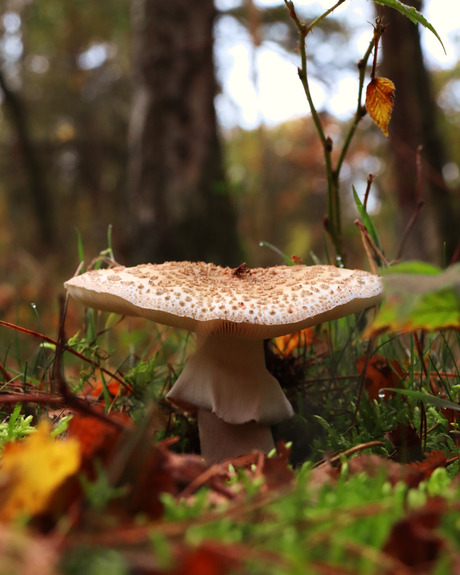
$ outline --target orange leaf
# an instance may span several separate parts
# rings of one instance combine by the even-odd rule
[[[366,98],[366,109],[372,119],[388,138],[388,126],[391,116],[394,104],[395,92],[395,87],[392,81],[385,78],[373,78],[367,87]]]
[[[299,332],[275,338],[275,344],[277,349],[281,355],[286,356],[290,354],[294,349],[302,347],[306,345],[309,346],[312,344],[314,336],[314,328],[306,328]]]
[[[371,401],[383,399],[387,400],[393,393],[386,391],[380,396],[380,389],[392,387],[396,388],[401,380],[405,375],[397,360],[393,359],[389,360],[378,354],[376,354],[368,360],[365,382],[365,388]],[[361,375],[366,362],[366,358],[363,354],[356,362],[358,374]]]

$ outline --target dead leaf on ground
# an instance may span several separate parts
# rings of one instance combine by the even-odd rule
[[[395,394],[386,390],[382,398],[379,391],[383,388],[396,388],[405,374],[398,361],[394,359],[390,360],[378,354],[374,354],[368,361],[365,380],[365,388],[371,401],[375,400],[380,401],[383,399],[387,400]],[[361,375],[366,363],[366,355],[362,355],[356,362],[358,374]]]
[[[216,543],[203,543],[200,547],[185,554],[184,555],[177,568],[173,571],[171,575],[226,575],[238,562],[232,554],[225,550],[226,546]],[[229,547],[231,551],[231,546],[227,546]]]
[[[408,567],[415,568],[417,573],[424,572],[429,573],[443,546],[443,539],[435,533],[435,529],[439,527],[442,515],[445,510],[445,503],[440,497],[431,500],[423,507],[411,512],[408,517],[397,522],[393,527],[383,550],[388,555],[398,560]]]
[[[388,126],[391,116],[394,104],[395,94],[395,85],[391,80],[384,78],[373,78],[367,87],[366,94],[366,109],[372,119],[382,131],[388,138]]]
[[[294,473],[292,469],[289,465],[290,449],[286,447],[283,442],[278,442],[277,447],[277,455],[270,458],[263,454],[257,472],[265,478],[264,489],[268,491],[277,490],[285,486],[293,483],[294,479]]]
[[[99,419],[79,413],[76,413],[69,423],[68,433],[69,437],[77,439],[80,445],[81,449],[82,462],[81,469],[91,479],[95,478],[94,462],[96,458],[104,464],[109,460],[114,448],[121,436],[121,430]],[[132,427],[133,423],[130,417],[124,413],[115,412],[110,416],[124,424]]]
[[[58,575],[58,571],[57,566],[59,562],[58,554],[54,543],[47,538],[35,535],[33,537],[23,531],[17,531],[9,527],[0,526],[0,573],[3,575],[12,574],[21,575]]]
[[[420,438],[415,428],[411,424],[406,425],[399,422],[396,428],[386,433],[385,438],[394,446],[395,450],[390,457],[393,461],[404,463],[409,463],[413,461],[420,461],[423,459],[423,455]]]
[[[446,467],[447,461],[447,455],[442,451],[438,450],[434,450],[427,454],[426,457],[423,461],[412,462],[405,466],[404,475],[404,480],[409,487],[414,488],[418,486],[423,481],[429,478],[436,469],[442,467]]]
[[[310,347],[314,339],[314,328],[310,327],[296,333],[278,337],[274,339],[276,348],[279,354],[283,356],[286,356],[290,354],[297,348]]]

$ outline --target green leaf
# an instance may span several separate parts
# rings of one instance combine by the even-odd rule
[[[438,275],[442,273],[442,269],[427,263],[420,261],[410,261],[397,264],[383,270],[382,269],[382,274],[386,275],[399,273],[416,274],[434,275]]]
[[[438,397],[430,395],[426,393],[418,391],[397,389],[391,388],[381,388],[380,392],[381,391],[387,391],[400,394],[408,397],[428,403],[435,406],[448,409],[452,409],[456,411],[460,411],[460,405]]]
[[[413,23],[419,23],[432,32],[437,38],[440,42],[446,54],[446,51],[443,42],[434,28],[425,18],[422,14],[417,11],[414,7],[407,6],[398,0],[373,0],[375,3],[392,8],[398,11],[402,14],[409,18]]]
[[[282,257],[286,265],[292,266],[294,263],[291,259],[290,257],[285,254],[278,248],[272,244],[268,242],[264,241],[260,241],[259,245],[262,247],[267,247]]]
[[[377,317],[367,332],[366,336],[374,336],[391,331],[404,331],[408,332],[420,329],[430,331],[449,328],[460,328],[460,265],[457,264],[436,275],[431,274],[399,273],[384,275],[384,291],[386,299]]]
[[[75,229],[77,234],[77,238],[78,254],[80,262],[83,264],[81,268],[81,273],[85,272],[84,267],[84,252],[82,238],[80,232],[76,227]]]
[[[378,249],[381,251],[381,244],[379,236],[374,224],[371,218],[367,212],[357,194],[355,187],[353,185],[353,194],[355,202],[361,218],[366,228],[370,235],[372,240]]]

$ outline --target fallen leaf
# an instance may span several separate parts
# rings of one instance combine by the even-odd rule
[[[185,554],[179,566],[173,571],[173,575],[226,575],[235,564],[236,562],[233,557],[229,557],[225,552],[223,545],[209,543],[205,543],[196,549],[190,552]]]
[[[407,463],[417,460],[418,461],[422,460],[423,456],[420,438],[415,428],[411,425],[405,425],[399,422],[396,428],[386,433],[385,437],[395,448],[395,452],[390,455],[391,459],[398,462]]]
[[[400,561],[407,566],[417,568],[417,573],[423,572],[429,573],[443,546],[443,541],[434,531],[440,524],[442,514],[446,508],[442,498],[436,498],[429,501],[425,506],[410,513],[408,517],[397,522],[393,527],[383,550],[388,555]]]
[[[380,401],[381,399],[388,400],[393,394],[389,391],[382,392],[383,396],[381,398],[380,390],[383,388],[395,388],[399,386],[400,381],[405,375],[398,361],[394,359],[390,360],[380,355],[376,354],[369,359],[366,372],[365,383],[365,388],[371,401],[375,400]],[[362,355],[356,362],[358,374],[361,375],[366,362],[366,355]]]
[[[446,467],[447,461],[447,455],[442,451],[438,450],[434,450],[429,453],[423,461],[413,462],[405,466],[404,473],[404,480],[407,485],[412,488],[416,488],[421,482],[429,478],[435,470],[440,467]]]
[[[23,530],[17,531],[6,526],[0,526],[0,573],[3,575],[11,574],[24,575],[58,575],[58,568],[59,558],[56,545],[51,539],[36,535],[32,536]]]
[[[382,457],[375,454],[361,454],[348,461],[348,472],[353,475],[361,473],[365,473],[371,477],[375,477],[384,472],[386,478],[394,485],[401,479],[402,471],[402,466],[399,464]]]
[[[275,345],[279,354],[285,356],[291,354],[293,350],[297,348],[301,348],[305,346],[311,346],[314,338],[314,328],[307,328],[299,332],[275,338]]]
[[[3,453],[1,469],[3,483],[0,493],[0,520],[8,521],[21,515],[36,515],[48,511],[48,505],[54,494],[63,483],[77,472],[80,466],[81,456],[79,443],[74,439],[59,441],[52,438],[49,424],[41,423],[36,432],[22,442],[13,442],[6,445]]]
[[[69,437],[77,439],[80,445],[82,461],[81,469],[91,479],[95,478],[94,462],[95,458],[99,459],[102,463],[106,463],[110,457],[114,448],[121,436],[121,430],[97,418],[78,413],[70,420],[68,431]],[[132,424],[132,420],[125,414],[116,412],[110,416],[125,424]]]
[[[388,138],[388,126],[391,116],[394,104],[395,92],[395,86],[393,82],[385,78],[373,78],[367,87],[366,96],[366,109],[372,119],[382,131]]]

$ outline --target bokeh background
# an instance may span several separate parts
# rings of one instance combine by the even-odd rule
[[[55,310],[63,281],[74,274],[79,262],[76,229],[81,235],[87,263],[107,246],[107,229],[111,225],[116,260],[127,265],[176,259],[201,259],[227,265],[263,266],[284,263],[277,253],[259,244],[266,240],[288,255],[296,254],[307,264],[335,258],[322,223],[326,212],[326,183],[322,151],[296,71],[299,60],[296,31],[282,2],[246,0],[179,0],[167,3],[162,0],[0,0],[0,313],[3,318],[26,326],[36,319],[30,303],[38,303],[45,325],[48,307]],[[395,257],[403,232],[417,205],[416,148],[422,144],[422,190],[425,203],[405,249],[404,256],[434,262],[457,260],[460,231],[459,189],[460,185],[460,31],[454,27],[456,0],[407,1],[428,16],[445,43],[446,54],[434,35],[392,11],[363,0],[348,0],[308,37],[309,75],[316,104],[337,154],[357,105],[357,65],[373,36],[372,23],[379,14],[388,25],[379,56],[379,74],[395,81],[397,96],[388,140],[367,116],[360,124],[341,173],[341,193],[347,266],[369,269],[359,232],[353,223],[357,216],[351,192],[353,184],[363,196],[369,172],[376,175],[368,204],[389,259]],[[302,0],[295,3],[300,16],[309,22],[332,4]]]

